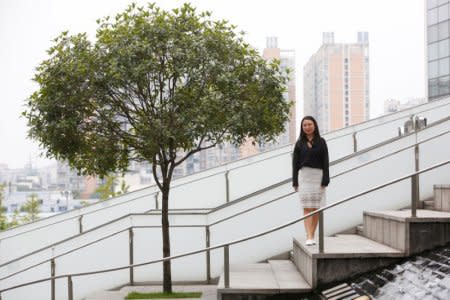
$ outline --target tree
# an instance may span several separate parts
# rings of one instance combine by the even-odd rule
[[[31,194],[28,198],[27,202],[21,207],[21,211],[25,212],[26,214],[27,215],[23,216],[22,220],[24,223],[29,222],[35,221],[35,220],[39,219],[40,205],[39,199],[38,198],[36,194]]]
[[[13,213],[12,219],[11,220],[8,224],[8,228],[18,226],[20,223],[19,216],[20,218],[19,213],[19,212],[16,208]]]
[[[8,223],[5,214],[6,209],[3,206],[4,194],[3,196],[5,185],[6,184],[0,184],[0,230],[4,230],[8,228]]]
[[[110,176],[106,176],[104,184],[103,184],[96,189],[95,192],[99,194],[100,201],[101,200],[106,200],[112,197],[118,196],[122,194],[124,194],[128,192],[129,187],[124,180],[122,180],[120,186],[120,190],[116,192],[115,190],[115,186],[117,186],[117,176],[113,175],[108,175]]]
[[[170,257],[169,221],[168,215],[170,187],[174,169],[194,153],[227,142],[240,146],[248,137],[256,143],[273,141],[284,129],[284,124],[288,119],[290,104],[283,99],[287,78],[286,72],[282,71],[278,61],[265,62],[256,51],[243,41],[243,33],[236,33],[236,27],[223,20],[214,21],[209,12],[198,13],[188,3],[168,12],[151,4],[142,8],[133,4],[112,20],[108,17],[99,20],[95,43],[89,41],[85,33],[70,35],[66,31],[60,34],[48,52],[49,57],[38,66],[34,79],[40,87],[29,99],[24,114],[28,119],[30,137],[38,141],[48,157],[64,160],[84,174],[104,176],[112,172],[126,171],[130,160],[151,162],[155,181],[162,194],[162,223],[163,257]],[[172,292],[170,260],[163,263],[164,280],[163,287],[165,292]]]

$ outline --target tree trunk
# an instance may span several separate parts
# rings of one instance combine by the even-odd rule
[[[169,187],[163,182],[162,197],[162,224],[163,246],[163,257],[170,257],[170,243],[169,224],[168,213]],[[171,261],[163,261],[163,291],[166,293],[172,293],[171,267]]]

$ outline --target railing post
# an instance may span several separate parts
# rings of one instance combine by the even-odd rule
[[[229,275],[230,277],[229,271],[230,273],[229,262],[229,245],[226,245],[224,248],[224,286],[225,288],[229,288],[230,286],[230,280]]]
[[[319,214],[319,253],[323,253],[324,251],[324,214],[322,210]]]
[[[208,285],[211,281],[211,266],[210,251],[206,251],[206,267],[207,281]],[[209,248],[210,246],[210,230],[209,226],[205,226],[206,242],[206,247]]]
[[[81,215],[78,220],[79,220],[79,233],[81,234],[83,231],[83,227],[82,223],[83,215]]]
[[[411,189],[412,187],[411,194],[411,199],[412,203],[411,204],[411,217],[416,217],[417,215],[417,207],[419,200],[420,197],[419,192],[420,194],[419,185],[419,176],[420,175],[416,174],[411,177]],[[415,172],[419,171],[419,146],[417,143],[414,148],[415,168]]]
[[[133,227],[129,228],[129,265],[133,265],[134,263],[134,240]],[[132,267],[130,267],[130,285],[133,286],[134,284],[134,268]]]
[[[353,151],[356,152],[357,152],[357,145],[356,132],[353,132]]]
[[[73,300],[73,287],[72,276],[69,275],[68,278],[68,300]]]
[[[225,173],[226,187],[226,203],[230,202],[230,195],[229,178],[229,171],[228,169]]]
[[[56,299],[55,292],[55,279],[53,278],[51,280],[51,300],[55,300]],[[53,258],[51,260],[51,277],[53,277],[55,276],[55,262]]]

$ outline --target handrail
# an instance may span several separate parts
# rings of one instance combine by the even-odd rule
[[[315,211],[287,223],[277,226],[265,231],[228,242],[217,245],[183,253],[159,259],[137,264],[130,264],[126,266],[87,272],[76,273],[53,276],[17,285],[0,290],[0,294],[10,290],[51,280],[61,279],[67,277],[70,283],[69,286],[69,295],[71,295],[72,277],[76,277],[104,273],[129,269],[171,260],[205,252],[221,248],[227,248],[232,245],[240,243],[260,237],[285,228],[295,224],[307,218],[317,214],[321,214],[325,211],[329,209],[371,192],[412,177],[429,171],[442,166],[449,164],[450,160],[447,160],[442,162],[421,170],[409,174],[387,182],[364,191],[335,202],[318,209]],[[296,192],[290,192],[287,196],[294,194]],[[225,281],[225,287],[227,287],[226,280]],[[323,235],[323,231],[319,234]]]
[[[204,172],[209,172],[213,169],[226,167],[225,171],[218,172],[204,177],[199,178],[173,186],[172,188],[174,188],[198,181],[207,178],[233,170],[257,163],[265,160],[283,155],[290,151],[291,143],[277,148],[263,152],[264,154],[279,150],[285,147],[290,150],[258,161],[253,161],[243,165],[231,168],[226,168],[228,164],[234,164],[250,158],[251,157],[242,158],[226,164],[218,166],[189,175],[197,175]],[[386,117],[385,115],[356,124],[352,126],[343,128],[324,134],[324,136],[341,131],[345,131],[351,128],[356,128],[366,124]],[[40,229],[50,225],[56,224],[82,216],[104,209],[104,207],[85,213],[79,213],[73,217],[65,219],[39,227]],[[352,131],[348,133],[330,138],[329,141],[368,129],[381,125],[379,123],[371,126]],[[396,112],[390,115],[398,113],[405,113],[416,109],[422,106],[429,105],[430,101],[419,105]],[[420,113],[428,111],[448,105],[450,103],[445,103],[416,113]],[[155,188],[156,184],[151,186],[145,187],[126,194],[127,195],[145,190],[146,189]],[[54,216],[50,216],[23,225],[28,225],[46,220]],[[131,202],[139,198],[134,198],[114,205],[118,205]],[[96,202],[88,205],[82,208],[76,208],[80,211],[84,208],[99,204]],[[21,225],[4,230],[3,233],[19,228]],[[404,116],[389,120],[385,124],[404,118]],[[74,212],[74,210],[59,213],[58,216]],[[433,102],[442,101],[449,97],[443,97],[440,99],[433,100]],[[158,191],[151,192],[145,196],[150,196],[158,193]],[[11,235],[11,236],[0,238],[2,240],[16,235]],[[18,234],[24,233],[22,232]]]
[[[355,127],[360,126],[373,121],[388,117],[388,116],[392,116],[395,114],[407,113],[414,110],[419,107],[427,105],[431,102],[426,102],[421,104],[395,112],[394,112],[390,114],[384,115],[364,121],[354,125]],[[432,108],[421,110],[420,110],[415,114],[420,113],[427,112],[434,109],[449,105],[450,103],[443,103],[445,104],[438,105]],[[373,128],[381,124],[376,124],[374,125],[359,129],[358,132]],[[352,134],[355,132],[353,131],[351,132],[346,134],[340,135],[331,139],[329,140],[331,140],[348,135]],[[388,122],[382,124],[385,124],[402,119],[403,117],[399,117],[394,119],[388,120]],[[442,101],[449,98],[446,96],[439,99],[433,100],[432,103],[438,101]],[[349,129],[349,127],[345,127],[334,131],[332,132],[337,132],[342,130]]]
[[[353,171],[371,164],[396,154],[414,147],[417,145],[421,144],[450,133],[450,129],[444,132],[411,145],[402,148],[395,151],[379,157],[373,160],[364,163],[334,175],[330,177],[332,179],[336,178],[351,171]],[[223,218],[207,225],[208,226],[213,226],[238,216],[280,200],[290,194],[285,194],[274,199],[260,204]],[[212,213],[220,209],[230,205],[235,204],[250,197],[264,193],[269,189],[265,188],[249,195],[244,196],[241,198],[236,200],[232,203],[228,203],[217,208],[211,209],[205,214]],[[55,246],[72,238],[69,238],[64,240],[42,248],[25,255],[6,262],[0,265],[2,267],[9,264],[27,257],[39,252]],[[114,233],[65,252],[52,258],[57,258],[83,248],[128,229],[133,228],[133,226]],[[131,213],[101,225],[88,230],[87,233],[123,219],[125,219],[134,215],[142,215],[138,213]],[[6,276],[0,279],[3,280],[50,261],[52,259],[46,259],[42,261],[26,268]],[[287,179],[270,186],[271,189],[278,187],[291,181]]]

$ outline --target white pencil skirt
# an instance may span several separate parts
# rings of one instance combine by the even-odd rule
[[[299,172],[299,195],[301,203],[304,208],[319,208],[325,204],[326,194],[325,188],[321,187],[322,178],[323,174],[323,170],[321,169],[306,167],[302,167]]]

